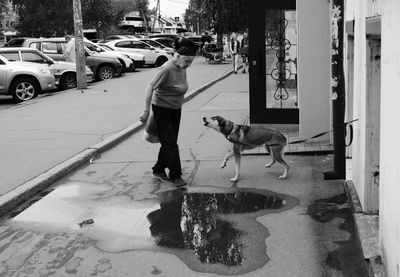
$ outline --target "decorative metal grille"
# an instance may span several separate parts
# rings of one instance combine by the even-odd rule
[[[288,82],[293,80],[295,82],[294,87],[297,86],[296,78],[297,72],[292,72],[291,63],[297,68],[297,58],[288,58],[288,52],[292,47],[297,45],[293,43],[287,38],[286,33],[288,29],[289,23],[295,24],[295,11],[291,14],[292,18],[290,22],[285,17],[285,11],[278,11],[278,16],[273,22],[273,30],[267,30],[268,34],[267,35],[266,51],[267,55],[275,52],[276,60],[275,64],[269,68],[267,67],[267,72],[266,74],[276,82],[276,87],[272,97],[279,102],[279,108],[285,108],[284,102],[290,98],[290,94],[288,90]],[[294,102],[293,106],[297,107],[297,88]]]

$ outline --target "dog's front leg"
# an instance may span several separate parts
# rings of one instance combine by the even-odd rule
[[[235,145],[233,150],[235,157],[235,176],[229,180],[232,182],[237,182],[239,177],[240,166],[241,160],[241,155],[242,147],[240,146]]]
[[[225,156],[221,165],[221,168],[224,168],[226,165],[228,160],[234,155],[234,151],[233,150],[230,152]]]

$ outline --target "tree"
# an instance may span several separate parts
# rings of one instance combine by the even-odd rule
[[[16,28],[19,31],[20,35],[38,37],[62,36],[66,34],[72,34],[74,30],[72,2],[71,0],[11,0],[17,7],[17,11],[19,18],[19,22]],[[82,0],[82,8],[83,24],[85,28],[94,28],[98,30],[100,28],[106,28],[118,21],[117,15],[111,7],[111,0]]]
[[[206,15],[202,4],[202,0],[192,0],[189,2],[189,6],[186,10],[184,16],[184,20],[187,27],[189,27],[192,31],[197,33],[201,33],[202,30],[206,30],[210,29],[210,23],[209,19]]]
[[[0,0],[0,18],[3,19],[4,15],[4,14],[8,12],[8,7],[9,1],[7,0]]]
[[[194,19],[193,12],[196,11],[203,11],[197,18],[200,18],[203,23],[203,30],[209,29],[213,29],[218,36],[219,40],[222,40],[222,34],[239,31],[245,29],[247,26],[247,14],[245,6],[245,0],[190,0],[188,8],[185,15],[185,22],[193,26]]]
[[[45,0],[41,1],[27,0],[13,0],[13,2],[17,7],[17,12],[19,17],[19,21],[16,27],[21,36],[31,36],[35,37],[46,36],[59,36],[64,35],[67,33],[73,33],[72,1],[54,0]]]
[[[115,1],[111,4],[113,8],[116,13],[124,15],[130,12],[135,11],[139,12],[145,24],[145,29],[149,30],[150,24],[150,15],[152,12],[149,8],[149,0],[118,0],[120,1]]]
[[[82,13],[83,23],[85,28],[92,28],[97,30],[102,38],[102,34],[106,33],[114,26],[118,25],[119,21],[121,21],[123,17],[123,14],[113,9],[111,4],[111,0],[82,0]]]

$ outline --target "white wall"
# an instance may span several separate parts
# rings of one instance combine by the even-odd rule
[[[366,141],[365,131],[366,105],[366,28],[365,20],[366,14],[366,3],[363,1],[357,1],[354,5],[355,24],[354,25],[354,85],[353,90],[354,94],[353,119],[359,119],[359,121],[355,123],[354,134],[352,160],[352,179],[362,205],[364,206],[365,192],[365,170],[364,165],[365,163]]]
[[[386,268],[389,277],[400,276],[400,166],[400,107],[400,34],[399,30],[400,22],[400,0],[386,0],[383,2],[382,23],[382,51],[381,70],[382,74],[381,83],[381,145],[380,172],[380,243],[382,254]]]
[[[331,106],[330,97],[330,80],[331,72],[330,49],[330,1],[312,0],[305,1],[301,0],[297,0],[298,38],[298,86],[300,115],[299,130],[299,137],[306,138],[327,130],[331,129],[330,118],[331,113],[330,110]],[[329,137],[321,137],[321,140],[325,140]]]
[[[367,13],[367,17],[373,17],[381,15],[382,7],[382,2],[387,0],[368,0]]]
[[[345,17],[346,21],[349,21],[354,20],[355,15],[354,14],[355,8],[354,10],[355,0],[345,0]]]

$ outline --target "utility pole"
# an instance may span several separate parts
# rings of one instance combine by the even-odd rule
[[[324,177],[326,180],[333,179],[345,179],[346,168],[345,153],[345,126],[344,122],[345,110],[345,84],[343,63],[344,55],[343,51],[344,43],[343,45],[344,35],[344,0],[332,0],[332,14],[331,18],[332,22],[332,49],[331,53],[332,71],[332,104],[333,126],[334,166],[334,170],[329,172],[324,172]]]
[[[77,86],[78,89],[87,89],[86,71],[85,58],[85,54],[83,40],[83,26],[82,17],[81,4],[81,0],[73,0],[73,10],[74,26],[74,30],[76,58],[76,64]]]

